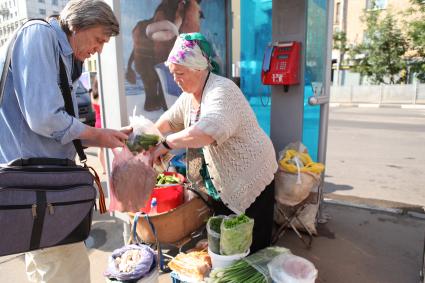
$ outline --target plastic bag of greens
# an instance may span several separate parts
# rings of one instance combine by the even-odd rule
[[[218,216],[210,217],[208,221],[206,226],[208,235],[208,246],[211,251],[216,254],[220,254],[220,242],[221,224],[224,218],[224,216],[220,215]]]
[[[272,246],[273,247],[268,247],[257,252],[236,262],[230,266],[223,268],[215,268],[209,275],[209,279],[207,282],[221,283],[242,282],[268,283],[272,283],[272,279],[268,269],[268,263],[277,256],[282,254],[291,253],[288,249],[282,247]],[[275,282],[281,282],[280,280]]]
[[[159,142],[162,136],[158,129],[155,127],[153,122],[141,115],[136,117],[134,109],[133,116],[129,118],[130,120],[130,125],[133,129],[132,133],[130,134],[126,143],[131,152],[136,153],[148,150]]]
[[[247,251],[250,247],[252,243],[252,237],[254,222],[254,220],[248,217],[244,214],[239,215],[231,215],[225,218],[222,222],[220,228],[221,232],[220,237],[220,255],[231,255],[243,253]]]

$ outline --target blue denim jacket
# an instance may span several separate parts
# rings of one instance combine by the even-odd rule
[[[30,22],[23,27],[18,33],[6,82],[2,105],[0,107],[0,163],[5,163],[18,158],[41,157],[64,158],[74,159],[76,153],[72,141],[79,136],[86,126],[77,119],[67,114],[64,107],[64,101],[59,86],[59,55],[63,58],[67,71],[70,86],[72,85],[71,76],[73,62],[72,56],[73,52],[65,34],[56,20],[51,20],[49,25],[40,21]],[[79,113],[74,91],[73,98],[75,113]],[[1,61],[4,65],[6,47],[4,48]]]

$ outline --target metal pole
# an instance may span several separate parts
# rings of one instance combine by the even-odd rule
[[[324,95],[330,97],[330,90],[331,68],[332,45],[333,23],[333,16],[334,0],[328,0],[327,13],[327,45],[325,61],[326,66],[325,71],[326,69],[324,84]],[[327,138],[328,130],[329,108],[329,103],[320,104],[320,126],[319,137],[318,160],[321,163],[326,164]],[[325,172],[323,172],[321,178],[321,182],[318,189],[319,197],[319,205],[318,222],[321,223],[327,222],[326,218],[323,214],[323,209],[322,205],[323,201],[323,192]]]

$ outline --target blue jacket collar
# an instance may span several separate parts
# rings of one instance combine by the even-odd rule
[[[73,52],[73,51],[69,42],[66,34],[62,29],[60,26],[59,22],[55,19],[50,19],[49,22],[50,24],[56,32],[58,39],[59,45],[64,56],[70,56]]]

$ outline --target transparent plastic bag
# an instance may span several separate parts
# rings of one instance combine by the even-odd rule
[[[298,256],[289,253],[285,253],[275,257],[267,265],[273,282],[280,283],[314,283],[317,277],[318,272],[314,265],[308,260]]]
[[[225,217],[221,215],[217,215],[219,216],[210,217],[208,221],[206,226],[207,230],[208,242],[208,246],[211,251],[216,254],[220,254],[220,229],[222,221]]]
[[[113,149],[114,157],[112,164],[112,171],[110,183],[111,187],[111,191],[109,211],[133,212],[137,212],[145,206],[155,186],[157,173],[149,164],[150,157],[150,153],[145,152],[133,155],[125,145],[122,150]]]
[[[114,250],[108,260],[108,265],[106,271],[104,272],[104,276],[110,279],[122,281],[133,280],[137,280],[143,277],[148,276],[150,272],[156,268],[156,252],[147,245],[142,245],[131,244],[118,249]]]
[[[229,255],[240,254],[246,252],[250,247],[252,243],[252,236],[253,232],[254,220],[250,218],[243,214],[239,215],[232,215],[228,216],[222,221],[220,229],[221,230],[220,237],[220,255]],[[237,223],[236,225],[232,225],[229,228],[229,220]]]
[[[132,133],[128,136],[127,145],[131,152],[136,153],[136,154],[148,150],[159,142],[162,137],[161,133],[159,131],[155,126],[153,122],[141,115],[137,116],[135,114],[135,108],[132,117],[129,117],[130,121],[130,125],[133,129]]]

